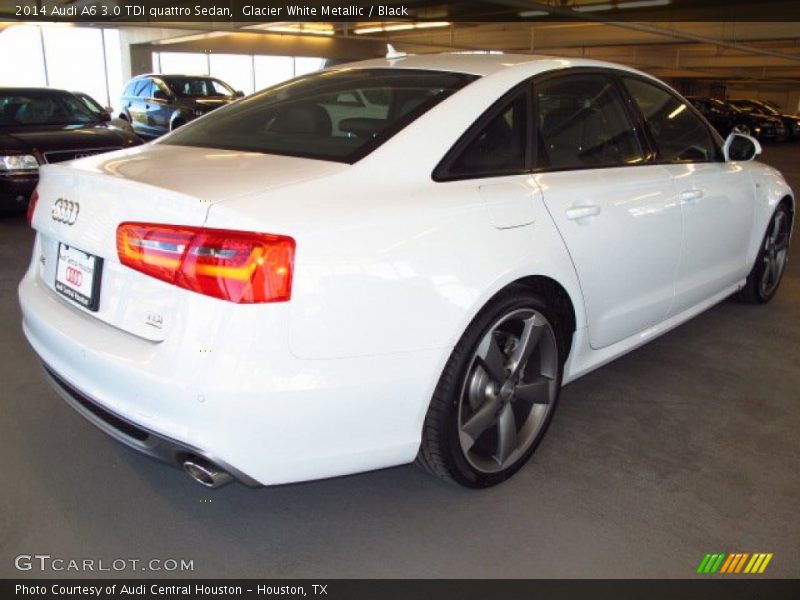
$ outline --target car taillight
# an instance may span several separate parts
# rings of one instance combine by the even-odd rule
[[[286,236],[204,228],[127,222],[119,225],[117,232],[117,246],[120,262],[131,268],[174,285],[203,294],[238,303],[259,303],[288,301],[291,296],[295,241]]]
[[[32,221],[39,198],[38,189],[34,189],[29,200],[27,208],[27,220],[29,225],[32,225]]]

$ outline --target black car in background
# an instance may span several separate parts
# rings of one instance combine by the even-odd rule
[[[722,137],[726,138],[734,128],[733,111],[723,101],[713,98],[687,97],[690,103],[697,108]]]
[[[88,94],[80,91],[73,91],[72,93],[81,100],[86,108],[91,112],[96,115],[99,120],[107,122],[110,127],[123,130],[130,133],[134,133],[132,127],[128,121],[121,119],[112,117],[113,109],[102,107],[98,101]]]
[[[734,105],[732,101],[709,98],[689,97],[688,100],[698,109],[723,137],[727,137],[733,130],[752,136],[761,141],[783,141],[787,139],[787,131],[783,121],[777,117],[750,110],[744,110]]]
[[[143,143],[135,135],[112,128],[102,119],[88,110],[78,98],[68,91],[37,88],[0,88],[0,210],[24,210],[38,181],[38,169],[41,164],[60,162],[137,145]]]
[[[135,132],[141,136],[151,138],[165,134],[181,125],[214,109],[228,104],[245,95],[218,79],[208,76],[164,75],[150,75],[135,76],[126,86],[120,101],[120,110],[119,117],[130,122]]]
[[[789,139],[800,139],[800,116],[781,112],[764,102],[752,99],[738,99],[729,101],[732,106],[742,111],[761,114],[778,118],[783,121]]]

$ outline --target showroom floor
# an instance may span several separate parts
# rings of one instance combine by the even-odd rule
[[[2,417],[0,421],[0,449],[3,478],[0,497],[0,577],[25,576],[13,568],[17,554],[43,554],[70,559],[162,558],[193,559],[195,577],[688,577],[708,552],[774,552],[767,576],[800,577],[800,410],[800,235],[794,238],[794,257],[777,298],[764,308],[726,301],[668,335],[565,388],[553,426],[531,463],[505,485],[485,491],[468,491],[445,484],[410,466],[334,480],[255,490],[236,484],[210,493],[178,471],[133,453],[94,429],[49,390],[21,333],[15,287],[27,264],[32,236],[22,217],[0,217],[0,272]],[[800,192],[800,144],[767,147],[764,160],[782,170]]]

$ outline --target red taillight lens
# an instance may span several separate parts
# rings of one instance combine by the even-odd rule
[[[32,221],[39,198],[38,189],[34,189],[34,190],[29,200],[27,208],[27,220],[29,225],[32,225]]]
[[[237,303],[259,303],[289,301],[291,294],[295,241],[285,236],[203,228],[139,223],[122,223],[117,229],[117,246],[119,259],[122,264],[156,278],[189,290]]]

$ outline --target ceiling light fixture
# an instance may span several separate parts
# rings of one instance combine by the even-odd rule
[[[295,23],[288,23],[284,22],[269,25],[263,28],[269,32],[318,35],[329,36],[333,36],[335,32],[334,25],[327,23],[317,23],[313,22]]]
[[[573,6],[571,10],[578,12],[595,12],[612,10],[615,6],[611,4],[589,4],[587,5]]]
[[[621,2],[617,3],[617,7],[621,9],[636,8],[642,8],[659,6],[663,6],[671,4],[671,0],[636,0],[632,1],[626,2]]]
[[[428,22],[408,23],[387,23],[379,25],[360,27],[353,30],[353,34],[362,35],[374,33],[398,31],[405,30],[420,29],[437,28],[450,26],[452,22],[439,22],[432,21]]]

